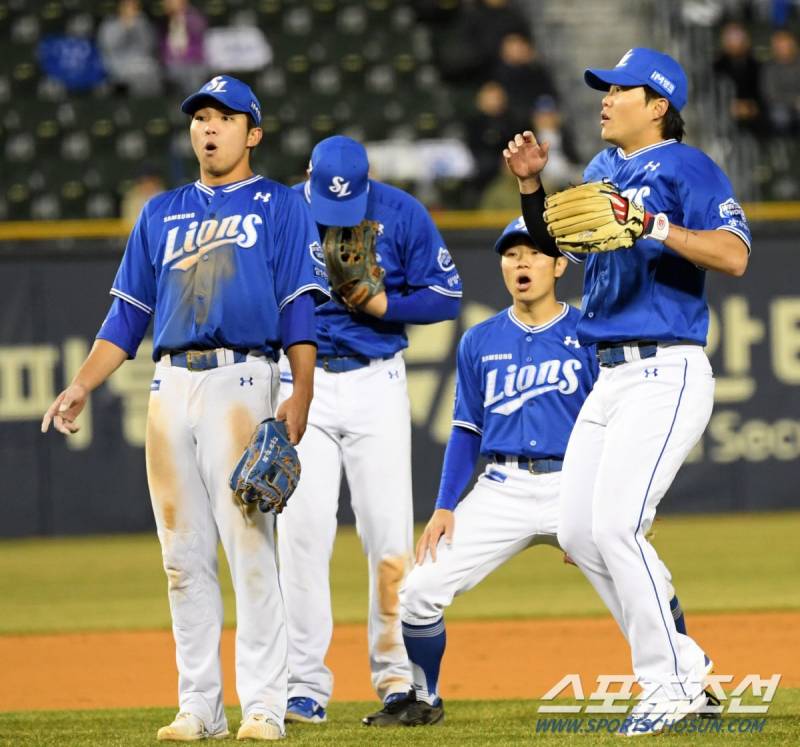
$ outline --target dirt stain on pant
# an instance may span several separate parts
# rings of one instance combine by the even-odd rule
[[[234,468],[241,458],[256,428],[256,422],[249,408],[243,404],[234,404],[227,414],[227,425],[230,435],[231,451],[229,455],[230,471]],[[256,507],[252,505],[244,506],[236,495],[231,491],[231,498],[235,504],[243,513],[245,517],[249,516]]]
[[[158,398],[151,397],[148,410],[146,437],[146,469],[151,499],[156,517],[164,529],[174,532],[177,522],[177,505],[179,498],[177,474],[167,432],[167,428]]]
[[[407,565],[407,558],[403,556],[384,557],[380,562],[378,568],[378,597],[380,621],[380,632],[376,648],[377,652],[384,653],[389,652],[400,643],[398,626],[399,618],[399,588],[405,576]]]

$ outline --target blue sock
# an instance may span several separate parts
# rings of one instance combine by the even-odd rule
[[[446,644],[446,633],[443,617],[434,623],[423,625],[414,625],[403,622],[402,627],[403,638],[412,669],[413,685],[417,700],[425,702],[431,705],[436,705],[439,700],[438,693],[438,682],[440,667]]]
[[[670,601],[670,606],[675,624],[676,630],[680,633],[686,635],[687,633],[684,614],[676,594]]]

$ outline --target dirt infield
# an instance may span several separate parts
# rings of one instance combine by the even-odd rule
[[[0,684],[0,711],[37,709],[85,709],[176,705],[177,684],[173,641],[169,631],[149,631],[0,637],[0,659],[4,669]],[[580,673],[588,693],[598,674],[629,673],[630,667],[625,642],[613,622],[605,618],[504,621],[498,622],[454,622],[448,625],[448,647],[443,668],[442,691],[445,698],[472,699],[539,698],[567,673]],[[800,687],[800,653],[794,637],[800,625],[799,612],[690,616],[690,631],[715,660],[717,674],[732,674],[736,683],[748,672],[767,676],[781,672],[783,687]],[[336,676],[334,698],[338,700],[368,700],[375,697],[369,685],[365,626],[340,624],[336,629],[328,662]],[[222,645],[227,704],[236,704],[233,671],[234,632],[225,630]]]

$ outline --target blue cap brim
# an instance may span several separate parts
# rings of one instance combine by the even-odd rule
[[[193,94],[184,100],[181,105],[181,111],[188,114],[193,114],[197,109],[201,108],[201,102],[205,100],[212,100],[222,105],[228,107],[225,103],[212,94],[204,92],[198,92]]]
[[[514,243],[521,240],[528,244],[534,245],[533,240],[527,231],[514,231],[512,232],[504,233],[499,237],[494,246],[494,251],[501,255],[503,251]]]
[[[584,79],[587,85],[596,90],[604,91],[608,91],[611,85],[628,86],[643,86],[647,84],[635,76],[633,76],[623,70],[615,69],[608,70],[600,69],[587,69],[584,73]]]
[[[358,225],[366,216],[367,205],[369,193],[367,189],[360,195],[351,198],[345,201],[323,197],[312,190],[310,205],[313,218],[317,223],[327,226],[342,226],[346,227]]]

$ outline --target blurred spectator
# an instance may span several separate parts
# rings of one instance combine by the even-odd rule
[[[166,27],[161,46],[161,56],[168,80],[180,90],[187,92],[199,88],[207,77],[207,67],[205,63],[204,44],[207,21],[203,14],[195,8],[186,0],[164,0],[164,8],[166,16]]]
[[[580,182],[582,178],[581,158],[576,149],[571,133],[563,126],[562,118],[555,99],[549,95],[539,96],[534,104],[530,118],[530,124],[539,142],[545,142],[549,145],[547,165],[541,176],[545,190],[549,193]],[[494,176],[482,193],[478,207],[487,210],[517,210],[519,205],[519,189],[517,181],[506,167],[502,156],[498,161],[499,166]],[[505,137],[500,146],[501,151],[509,137]]]
[[[105,80],[105,73],[99,51],[93,41],[87,38],[64,35],[48,35],[41,40],[38,46],[38,56],[41,69],[49,77],[61,83],[70,91],[85,91],[90,90]]]
[[[497,57],[503,39],[510,34],[519,34],[528,40],[529,36],[530,25],[525,16],[512,0],[479,0],[475,8],[476,26],[480,31],[478,36],[493,58]]]
[[[581,181],[582,173],[581,158],[575,147],[571,132],[563,126],[562,117],[555,100],[552,96],[546,95],[538,98],[534,104],[531,122],[533,130],[539,142],[545,142],[549,145],[547,166],[542,173],[542,182],[547,192],[552,192]]]
[[[263,32],[258,26],[255,14],[250,11],[241,11],[231,18],[228,26],[208,29],[205,36],[206,63],[210,70],[224,70],[228,72],[249,72],[262,70],[273,61],[273,51]]]
[[[793,134],[798,132],[800,121],[800,57],[797,40],[789,30],[778,30],[773,33],[771,39],[771,60],[762,67],[762,88],[764,100],[773,130],[780,134]]]
[[[478,90],[475,101],[476,112],[466,121],[467,143],[475,161],[475,175],[473,179],[473,186],[479,196],[497,173],[500,165],[499,157],[508,140],[525,125],[516,119],[509,108],[508,96],[504,88],[497,81],[488,81]]]
[[[152,197],[164,191],[166,187],[159,170],[153,163],[143,163],[133,184],[123,197],[121,207],[121,218],[128,226],[133,226],[137,220],[145,203]]]
[[[549,70],[538,58],[535,48],[526,36],[515,31],[503,37],[500,44],[500,58],[495,68],[493,77],[503,86],[508,94],[512,108],[517,114],[526,119],[530,116],[534,103],[539,97],[548,96],[555,101],[557,94]]]
[[[496,174],[486,187],[480,197],[477,208],[481,210],[519,210],[520,200],[519,184],[515,176],[510,172],[501,156],[498,161],[498,169]]]
[[[138,96],[157,95],[161,89],[161,80],[156,55],[157,41],[155,32],[147,18],[142,11],[139,0],[120,0],[116,15],[108,17],[102,21],[98,31],[98,41],[104,65],[116,92]]]
[[[443,79],[451,82],[480,83],[490,79],[499,54],[500,43],[503,37],[511,33],[526,33],[529,25],[525,17],[510,0],[478,0],[474,3],[463,0],[453,0],[447,3],[440,0],[413,0],[418,18],[430,26],[435,42],[434,46],[435,62]]]
[[[760,64],[752,54],[750,34],[740,22],[732,21],[725,24],[721,33],[721,51],[712,68],[719,79],[728,79],[733,84],[733,95],[730,112],[735,122],[741,127],[755,133],[761,132],[763,120],[760,72]]]

